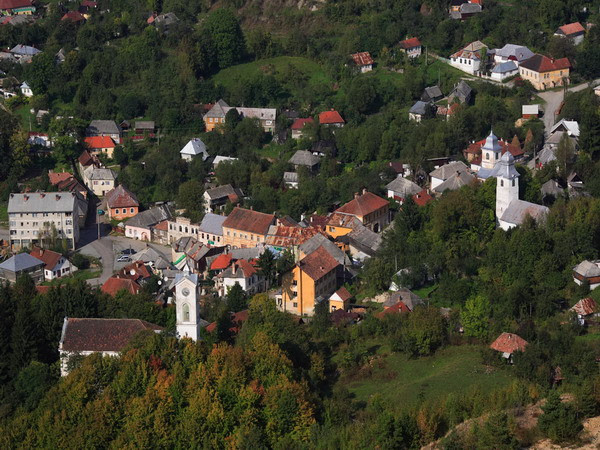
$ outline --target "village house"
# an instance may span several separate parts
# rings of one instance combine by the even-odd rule
[[[109,137],[117,144],[121,144],[121,140],[122,132],[121,128],[112,120],[93,120],[86,129],[85,133],[87,137],[101,136],[105,136]]]
[[[304,129],[307,125],[310,126],[314,123],[314,119],[311,117],[307,118],[297,118],[291,126],[291,135],[292,139],[299,139],[304,137]]]
[[[240,259],[232,262],[230,266],[223,270],[216,278],[216,285],[218,294],[222,297],[226,295],[233,286],[237,283],[249,296],[267,290],[266,281],[263,275],[256,269],[252,263],[244,259]]]
[[[111,137],[107,136],[94,136],[92,137],[85,137],[84,142],[92,155],[96,155],[103,154],[112,159],[115,147],[115,144]]]
[[[405,53],[409,58],[415,58],[420,56],[422,52],[422,45],[420,41],[417,37],[413,37],[399,42],[398,46],[401,52]]]
[[[105,283],[101,287],[101,291],[106,294],[114,297],[118,292],[123,291],[128,293],[134,295],[138,294],[141,290],[141,286],[134,280],[128,277],[123,277],[117,274],[107,279]]]
[[[337,310],[341,310],[348,311],[350,304],[350,300],[353,296],[345,287],[341,287],[329,297],[329,312],[331,313]]]
[[[155,130],[155,122],[153,121],[136,121],[134,125],[134,130],[136,135],[147,135],[151,136],[154,134]]]
[[[172,217],[172,213],[168,205],[162,205],[140,212],[126,222],[125,227],[125,236],[133,239],[145,241],[152,241],[152,228],[161,222],[170,220]]]
[[[490,78],[496,81],[503,81],[518,74],[519,70],[517,64],[513,61],[509,61],[507,62],[499,63],[495,65],[491,71]]]
[[[236,207],[223,223],[223,245],[228,245],[234,248],[242,248],[255,247],[260,243],[264,243],[270,226],[275,223],[275,216],[272,214],[267,214],[247,209]]]
[[[439,86],[435,85],[434,86],[426,87],[421,97],[421,101],[428,103],[436,102],[442,99],[444,96]]]
[[[334,239],[347,235],[352,231],[362,225],[359,219],[353,215],[334,212],[327,217],[325,225],[325,232]]]
[[[36,146],[41,147],[48,149],[52,147],[52,142],[48,134],[46,133],[32,132],[28,132],[28,144],[32,146]]]
[[[220,164],[225,162],[226,163],[232,163],[238,161],[238,158],[225,156],[217,155],[213,160],[212,167],[213,165],[213,170],[216,170],[219,165]]]
[[[473,95],[473,91],[471,87],[463,80],[462,80],[456,84],[451,92],[448,97],[448,102],[451,103],[456,100],[460,103],[467,104],[471,103]]]
[[[44,271],[45,263],[42,261],[26,253],[19,253],[9,258],[0,264],[0,280],[11,283],[15,283],[20,276],[26,274],[31,277],[35,284],[38,284],[44,281]]]
[[[534,54],[531,50],[524,46],[512,44],[505,44],[502,48],[496,49],[491,49],[489,53],[493,58],[495,64],[500,64],[505,63],[512,62],[518,67],[520,63],[534,56]]]
[[[18,62],[22,64],[31,62],[33,57],[41,53],[41,51],[33,47],[25,45],[19,44],[10,50],[10,52],[16,60]]]
[[[377,233],[382,231],[389,223],[389,201],[388,201],[364,189],[361,194],[357,193],[354,195],[354,199],[334,211],[339,214],[351,215],[355,217],[366,227]]]
[[[374,62],[369,52],[360,52],[351,55],[354,65],[359,69],[361,73],[365,73],[371,71],[372,71]]]
[[[473,174],[468,171],[457,171],[449,176],[446,180],[430,190],[432,193],[437,195],[442,194],[447,191],[453,191],[461,189],[463,186],[467,186],[473,184],[477,178]]]
[[[297,150],[294,154],[288,161],[289,164],[293,165],[295,170],[297,170],[302,167],[306,168],[313,173],[316,172],[320,163],[320,157],[316,156],[309,151],[305,150]]]
[[[454,161],[447,164],[445,164],[432,171],[429,175],[430,179],[430,188],[433,190],[454,175],[459,174],[464,172],[468,172],[468,167],[461,161]]]
[[[313,142],[311,146],[311,152],[316,156],[323,157],[327,156],[332,157],[337,157],[337,148],[336,144],[334,140],[318,140]]]
[[[30,255],[40,260],[45,264],[44,269],[44,279],[47,281],[71,275],[79,269],[71,264],[69,260],[59,253],[49,250],[38,248],[34,248]]]
[[[98,5],[96,1],[88,0],[83,0],[80,5],[78,9],[79,12],[88,20],[91,16],[92,10],[96,10]]]
[[[424,119],[433,116],[433,108],[430,103],[419,100],[410,108],[408,115],[410,120],[420,123]]]
[[[31,88],[27,82],[23,82],[20,87],[21,94],[25,97],[29,98],[33,96],[33,92]]]
[[[572,43],[576,46],[582,43],[584,39],[585,35],[585,28],[578,22],[567,24],[558,28],[554,35],[558,37],[570,39]]]
[[[417,206],[423,207],[433,200],[433,197],[428,193],[426,189],[423,189],[412,197],[413,201],[417,204]]]
[[[450,5],[449,14],[452,19],[459,20],[464,20],[474,15],[482,12],[482,0],[452,0]]]
[[[88,150],[84,150],[79,157],[77,163],[78,170],[81,175],[89,166],[101,167],[102,164],[96,155],[92,155]]]
[[[223,212],[228,202],[234,205],[238,203],[242,199],[244,194],[241,189],[234,188],[229,184],[206,190],[203,195],[204,203],[204,208],[207,213]]]
[[[519,336],[515,334],[511,333],[503,332],[490,346],[492,349],[502,353],[502,358],[504,358],[510,363],[512,363],[512,358],[514,353],[518,352],[522,352],[526,349],[528,342],[523,339]]]
[[[301,316],[313,316],[315,305],[328,299],[337,290],[337,270],[340,264],[321,246],[297,262],[292,270],[283,276],[281,299],[278,299],[278,309]]]
[[[122,185],[120,185],[115,188],[106,194],[106,200],[107,212],[110,219],[121,220],[133,217],[139,213],[139,203],[135,195]]]
[[[598,316],[598,306],[596,302],[590,297],[586,297],[578,301],[574,306],[569,309],[576,314],[579,325],[584,326],[591,319]]]
[[[186,161],[192,161],[192,159],[200,155],[203,161],[205,161],[210,157],[206,149],[206,146],[200,138],[193,138],[184,146],[180,152],[182,159]]]
[[[66,172],[56,173],[50,170],[48,174],[50,184],[57,187],[58,191],[67,192],[71,192],[79,194],[83,199],[87,199],[88,192],[87,188],[83,185],[70,173]],[[84,212],[87,213],[87,206]]]
[[[142,332],[148,332],[159,333],[165,329],[145,321],[138,319],[71,318],[65,317],[62,329],[59,347],[61,366],[61,376],[67,376],[72,369],[70,361],[73,356],[87,356],[93,353],[99,353],[103,356],[117,357],[120,353],[132,340],[135,336]]]
[[[337,111],[332,108],[332,109],[328,111],[324,111],[319,114],[319,124],[324,125],[330,127],[342,127],[345,125],[345,121]]]
[[[167,35],[172,27],[173,28],[180,21],[174,12],[168,12],[163,14],[157,15],[156,13],[152,14],[147,20],[147,23],[154,26],[156,28],[161,32]]]
[[[98,167],[91,165],[84,170],[82,174],[82,178],[87,188],[97,196],[100,197],[105,195],[115,187],[117,174],[111,169],[103,167]]]
[[[239,114],[242,118],[246,118],[257,119],[265,132],[273,132],[275,128],[276,114],[277,116],[276,109],[272,108],[259,108],[233,107],[229,106],[224,100],[221,99],[203,116],[206,132],[213,131],[217,125],[225,123],[226,114],[232,109],[236,109]]]
[[[0,0],[0,15],[32,15],[36,10],[32,0]]]
[[[343,244],[343,249],[348,252],[354,261],[359,261],[363,262],[368,259],[374,256],[382,245],[382,235],[377,233],[360,224],[359,225],[346,234],[337,238],[336,241],[337,245]]]
[[[406,199],[418,193],[422,190],[420,186],[404,177],[398,175],[398,177],[386,185],[387,191],[387,197],[396,200],[401,206],[405,201]]]
[[[307,227],[282,225],[272,225],[269,229],[265,244],[266,246],[273,254],[278,255],[288,249],[297,259],[298,256],[299,246],[310,239],[317,234],[322,232],[317,228],[308,226]]]
[[[76,11],[68,11],[62,16],[61,21],[69,21],[74,23],[79,24],[85,23],[86,19],[80,12]]]
[[[289,172],[285,171],[283,175],[283,181],[286,188],[295,189],[297,189],[299,185],[299,176],[297,172]]]
[[[463,71],[472,75],[477,75],[484,67],[487,61],[482,61],[484,50],[487,51],[487,46],[479,41],[475,41],[450,56],[450,65],[451,65]]]
[[[600,286],[600,260],[595,260],[591,261],[585,260],[574,267],[573,272],[573,280],[576,284],[581,285],[585,283],[588,285],[590,290],[593,290]]]
[[[199,226],[197,239],[203,244],[211,246],[221,246],[223,238],[223,224],[228,217],[216,214],[208,213],[204,215],[204,216]]]
[[[532,119],[534,118],[538,118],[540,114],[539,104],[533,104],[531,105],[522,105],[522,118],[526,120]]]
[[[52,228],[56,229],[58,238],[66,240],[68,247],[74,250],[79,239],[80,232],[79,227],[79,204],[76,193],[64,192],[54,192],[50,193],[39,192],[35,193],[11,193],[9,198],[8,209],[11,247],[17,249],[38,244],[52,233]]]
[[[569,80],[571,64],[568,58],[563,58],[559,59],[549,58],[543,55],[537,54],[532,57],[522,62],[519,67],[519,73],[522,79],[531,83],[536,90],[543,90],[569,84]]]
[[[567,120],[563,118],[558,122],[554,125],[552,127],[550,131],[551,135],[557,132],[566,132],[570,138],[571,137],[578,138],[580,135],[580,131],[578,122],[573,120]]]

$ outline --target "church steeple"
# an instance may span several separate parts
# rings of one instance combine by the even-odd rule
[[[176,328],[179,338],[187,337],[193,339],[194,341],[198,340],[201,326],[200,308],[198,302],[198,296],[199,292],[198,285],[198,278],[196,274],[184,273],[186,274],[178,274],[175,281]]]
[[[489,169],[493,169],[496,164],[500,159],[502,150],[502,146],[500,144],[498,138],[494,134],[492,129],[483,146],[482,147],[482,162],[481,167]]]
[[[514,158],[508,149],[501,158],[496,167],[495,174],[497,180],[496,193],[496,215],[497,219],[500,219],[512,201],[519,199],[519,174],[515,167]]]

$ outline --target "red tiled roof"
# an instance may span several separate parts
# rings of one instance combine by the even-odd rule
[[[339,227],[344,228],[350,228],[354,229],[361,224],[360,220],[355,217],[354,215],[338,213],[334,212],[328,217],[328,221],[326,223],[327,226]]]
[[[571,309],[573,311],[580,315],[585,316],[592,314],[596,312],[598,308],[596,302],[592,298],[589,297],[582,299],[574,305]]]
[[[320,229],[316,227],[307,227],[305,228],[297,226],[289,226],[279,225],[267,237],[266,244],[277,247],[285,247],[298,245],[302,244],[320,232]]]
[[[313,214],[306,219],[306,221],[311,227],[315,227],[320,229],[324,228],[328,221],[328,217],[326,216],[319,215],[315,214]]]
[[[342,287],[336,291],[335,294],[337,294],[341,299],[344,302],[352,298],[352,294],[344,287]]]
[[[524,351],[528,344],[529,343],[517,335],[512,333],[503,332],[489,347],[500,352],[511,354],[517,351]]]
[[[421,43],[417,37],[412,37],[414,38],[407,39],[400,42],[399,41],[399,46],[406,50],[417,47],[421,46]]]
[[[33,0],[0,0],[0,10],[16,9],[17,8],[31,7],[33,2],[31,1]]]
[[[236,207],[233,210],[223,223],[223,228],[229,228],[257,234],[262,235],[266,235],[270,226],[275,220],[275,216],[272,214],[267,214],[247,209]]]
[[[514,145],[505,141],[501,139],[497,142],[502,146],[502,156],[507,150],[514,156],[512,157],[518,158],[524,155],[524,150],[520,146]],[[486,141],[486,138],[481,140],[470,144],[463,152],[465,154],[481,155],[482,148]]]
[[[340,114],[336,111],[332,109],[333,110],[321,112],[319,115],[319,123],[322,124],[332,124],[345,123],[343,119]]]
[[[370,192],[366,191],[341,207],[334,212],[344,213],[363,217],[389,205],[388,201]]]
[[[249,278],[258,272],[257,271],[256,269],[251,263],[244,259],[239,259],[241,260],[238,260],[232,264],[232,268],[234,273],[239,269],[241,269],[243,274],[245,278]]]
[[[67,172],[61,172],[57,173],[50,170],[48,174],[49,180],[51,185],[57,185],[59,182],[64,181],[74,176],[71,173]]]
[[[357,66],[361,66],[372,65],[374,62],[369,52],[360,52],[351,55],[354,62]]]
[[[579,33],[582,33],[586,31],[579,21],[574,23],[572,23],[564,25],[560,27],[559,28],[560,31],[567,36]]]
[[[56,252],[50,250],[46,250],[39,248],[34,248],[30,254],[32,256],[42,261],[46,264],[45,267],[46,270],[53,270],[56,266],[62,255]]]
[[[307,124],[311,124],[314,123],[314,119],[311,117],[307,118],[299,118],[295,120],[291,127],[292,130],[302,130]]]
[[[299,262],[299,268],[315,281],[320,279],[334,270],[340,265],[325,249],[323,246],[319,246],[317,249],[308,255]]]
[[[380,318],[382,318],[389,314],[403,313],[407,313],[411,311],[410,310],[406,305],[404,302],[400,301],[395,304],[391,306],[386,308],[382,311],[376,314],[375,317]]]
[[[232,256],[229,254],[222,253],[213,261],[210,267],[210,270],[223,270],[230,266],[232,260]]]
[[[96,156],[91,154],[88,150],[84,150],[78,159],[79,163],[81,166],[86,167],[93,164],[98,165],[99,165],[99,161],[97,157]]]
[[[76,11],[69,11],[60,19],[63,21],[67,20],[71,20],[75,22],[84,21],[85,21],[85,17],[80,13]]]
[[[433,197],[428,193],[426,189],[423,189],[422,191],[412,196],[414,202],[419,206],[424,206],[428,204],[429,202],[433,200]]]
[[[150,278],[152,275],[152,273],[143,261],[136,261],[124,267],[118,272],[120,277],[133,280],[137,282],[138,280]]]
[[[398,161],[391,161],[393,162],[389,162],[389,166],[398,174],[404,174],[405,171],[404,164]]]
[[[549,58],[543,55],[537,54],[532,57],[522,62],[520,66],[538,73],[549,72],[558,70],[567,69],[571,67],[571,65],[568,58],[554,59]]]
[[[95,1],[88,0],[84,0],[81,4],[81,6],[89,7],[93,7],[93,8],[97,7],[97,2]]]
[[[82,193],[86,193],[87,196],[87,189],[77,180],[73,177],[72,177],[60,182],[56,185],[59,191],[78,192]]]
[[[66,324],[61,342],[61,350],[72,352],[95,351],[99,352],[104,351],[120,351],[129,344],[132,338],[138,333],[145,330],[158,331],[162,331],[163,328],[145,321],[137,319],[109,319],[87,318],[68,318]]]
[[[110,191],[106,194],[106,198],[107,204],[109,208],[115,208],[132,207],[139,206],[137,199],[134,194],[127,190],[123,185],[120,185]]]
[[[249,316],[249,310],[244,310],[239,312],[231,314],[230,319],[233,325],[229,330],[232,332],[237,334],[240,330],[243,323],[247,321]],[[218,322],[213,322],[205,328],[207,332],[212,333],[216,328]]]
[[[116,295],[120,290],[124,290],[132,294],[136,294],[140,292],[141,288],[138,283],[130,279],[126,278],[118,278],[114,276],[106,281],[101,287],[101,291],[112,296]]]
[[[161,231],[167,231],[168,229],[168,220],[164,220],[160,222],[152,227],[153,229]]]
[[[115,148],[115,144],[111,137],[107,136],[90,136],[92,137],[87,137],[83,140],[87,146],[92,149]]]

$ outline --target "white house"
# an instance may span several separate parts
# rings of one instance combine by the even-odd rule
[[[482,54],[483,49],[487,50],[487,46],[479,41],[475,41],[450,56],[450,64],[458,69],[470,74],[475,75],[480,71]]]
[[[235,284],[239,284],[244,291],[250,295],[266,290],[264,277],[245,259],[239,259],[232,263],[231,266],[224,270],[217,276],[216,283],[217,289],[220,296],[225,296],[227,293]]]
[[[578,322],[582,326],[586,324],[586,320],[588,320],[599,316],[598,311],[598,305],[591,297],[587,297],[582,299],[575,304],[570,310],[576,313]]]
[[[517,67],[521,62],[530,58],[534,56],[534,54],[531,50],[524,46],[512,44],[506,44],[505,46],[499,49],[494,49],[490,52],[494,55],[494,62],[497,64],[505,63],[510,61],[515,63]]]
[[[180,152],[181,158],[187,161],[190,161],[197,156],[201,155],[203,161],[207,161],[205,160],[208,159],[209,155],[206,149],[206,146],[200,138],[193,138],[184,146]]]
[[[453,176],[464,172],[468,172],[468,167],[461,161],[454,161],[447,164],[441,166],[436,169],[430,173],[430,187],[432,191],[444,182],[449,179]]]
[[[397,201],[402,205],[406,199],[413,196],[420,192],[423,189],[415,183],[405,178],[400,175],[398,175],[396,179],[392,180],[391,182],[386,185],[387,193],[387,197],[393,199]]]
[[[44,280],[49,281],[58,278],[69,276],[79,269],[71,263],[69,260],[59,253],[49,250],[39,248],[35,248],[30,254],[32,256],[40,260],[45,263],[44,272]]]
[[[513,76],[518,75],[519,71],[517,64],[513,61],[509,61],[507,62],[499,63],[495,65],[491,72],[491,79],[498,81],[502,81]]]
[[[20,87],[21,92],[25,97],[29,97],[28,98],[33,96],[33,93],[31,88],[28,84],[27,82],[23,82]]]
[[[586,282],[589,286],[590,290],[593,290],[600,286],[600,260],[596,260],[592,261],[585,260],[574,267],[573,272],[573,279],[576,284],[581,285]]]
[[[123,349],[130,343],[134,336],[143,331],[159,333],[165,329],[145,321],[137,319],[74,318],[65,317],[59,345],[59,351],[61,363],[61,376],[67,376],[72,369],[71,364],[71,358],[75,356],[87,356],[93,353],[100,353],[104,356],[118,357]]]
[[[580,135],[580,131],[578,121],[562,119],[554,125],[551,129],[549,134],[551,135],[557,131],[567,132],[568,136],[578,138]]]
[[[584,39],[585,35],[585,28],[578,22],[574,22],[576,23],[567,24],[560,27],[557,30],[554,34],[554,36],[571,39],[572,44],[576,46],[582,43]]]
[[[220,163],[225,162],[233,162],[238,160],[238,158],[217,155],[214,159],[213,162],[213,169],[216,169]]]

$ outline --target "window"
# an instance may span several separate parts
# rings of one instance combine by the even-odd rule
[[[296,302],[294,302],[293,305],[294,308],[297,308],[298,307],[298,303]]]
[[[501,187],[505,186],[504,185],[504,180],[501,179],[500,182]]]
[[[134,213],[134,208],[131,208],[130,211],[132,213]]]
[[[489,153],[486,153],[486,160],[489,160],[490,158]]]
[[[182,317],[184,322],[189,322],[190,320],[190,314],[189,305],[186,303],[184,303],[182,307]]]
[[[120,212],[120,210],[119,209],[115,209],[115,214],[119,214]]]
[[[513,179],[512,182],[512,187],[516,186],[515,185],[515,179]]]

